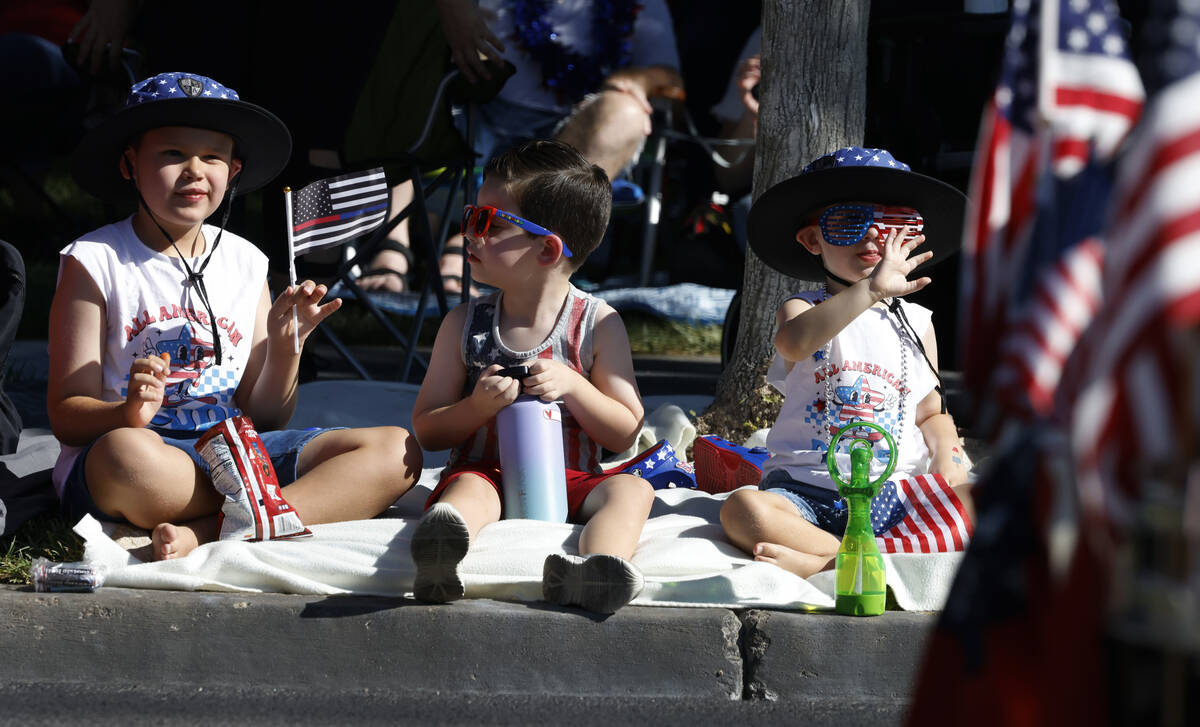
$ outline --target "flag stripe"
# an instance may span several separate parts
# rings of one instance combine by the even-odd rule
[[[1061,87],[1056,90],[1056,101],[1059,107],[1080,106],[1095,110],[1117,114],[1131,122],[1136,121],[1142,106],[1140,99],[1121,95],[1102,92],[1091,88],[1081,88]]]
[[[361,218],[345,225],[334,228],[323,228],[318,237],[315,230],[306,233],[306,242],[294,246],[296,254],[310,251],[349,240],[362,235],[374,228],[385,219],[386,213],[379,213],[369,217]],[[310,239],[307,235],[313,235]]]

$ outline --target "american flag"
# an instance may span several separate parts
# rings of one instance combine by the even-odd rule
[[[1013,0],[1012,19],[997,89],[985,110],[970,187],[972,203],[965,229],[961,299],[965,308],[959,339],[966,382],[978,401],[986,391],[1003,393],[1006,400],[990,402],[1008,409],[1043,411],[1059,380],[1064,359],[1096,306],[1095,284],[1101,247],[1092,241],[1084,251],[1071,252],[1079,242],[1092,238],[1103,226],[1108,174],[1106,163],[1138,117],[1144,93],[1112,0]],[[1014,330],[1021,340],[1003,343]],[[1057,275],[1041,272],[1054,265]]]
[[[292,194],[291,244],[293,257],[325,247],[341,243],[367,233],[382,223],[387,216],[389,196],[385,173],[382,167],[316,181]]]
[[[1145,117],[1132,137],[1119,167],[1114,199],[1115,218],[1107,234],[1109,249],[1103,273],[1104,305],[1081,342],[1083,366],[1073,410],[1072,443],[1085,515],[1117,527],[1127,526],[1149,473],[1167,471],[1197,454],[1187,428],[1195,426],[1197,376],[1194,350],[1200,317],[1200,190],[1200,118],[1195,107],[1200,94],[1200,50],[1197,46],[1200,10],[1195,3],[1181,3],[1155,15],[1147,27],[1144,74],[1152,96]]]
[[[961,502],[939,473],[895,481],[895,491],[881,490],[879,497],[897,500],[895,503],[883,503],[906,511],[904,519],[876,538],[879,550],[889,553],[926,553],[959,551],[965,549],[974,528]]]

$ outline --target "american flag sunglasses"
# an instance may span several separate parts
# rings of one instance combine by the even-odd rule
[[[910,234],[904,239],[911,240],[923,231],[923,217],[913,208],[894,206],[854,204],[839,204],[827,208],[819,218],[820,229],[826,241],[830,244],[838,246],[848,246],[855,245],[863,239],[871,227],[876,227],[881,237],[887,234],[890,229],[900,229],[906,226],[910,227]]]
[[[487,233],[494,218],[498,218],[536,235],[554,235],[552,231],[509,212],[490,206],[465,205],[464,210],[462,224],[463,233],[478,238],[484,237]],[[573,257],[564,241],[563,248],[563,255],[567,257]]]

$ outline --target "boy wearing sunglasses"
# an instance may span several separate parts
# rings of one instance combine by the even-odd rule
[[[518,146],[488,161],[476,205],[466,207],[462,225],[473,276],[498,290],[452,309],[439,329],[426,375],[414,405],[413,428],[424,450],[454,449],[411,541],[417,571],[413,592],[420,601],[448,602],[465,595],[458,567],[481,528],[502,518],[501,476],[496,433],[495,415],[522,393],[562,403],[569,522],[584,523],[576,555],[550,554],[544,564],[543,595],[547,601],[611,614],[640,593],[643,577],[631,560],[654,498],[652,486],[642,478],[627,474],[604,474],[599,465],[600,447],[621,452],[633,443],[644,417],[627,336],[619,315],[602,301],[574,288],[569,278],[602,240],[611,206],[611,188],[606,174],[571,147],[558,141],[533,141]],[[527,364],[530,375],[522,381],[500,374],[502,369]]]
[[[893,480],[884,484],[872,503],[871,521],[877,535],[890,529],[906,517],[894,481],[924,473],[939,474],[936,499],[969,518],[966,491],[969,464],[954,422],[945,409],[938,375],[936,342],[930,310],[900,299],[927,286],[931,278],[918,274],[953,253],[960,241],[966,198],[952,186],[916,173],[885,150],[848,147],[815,160],[798,176],[769,189],[755,204],[749,216],[749,242],[764,263],[794,278],[824,283],[823,288],[798,294],[784,301],[777,312],[776,354],[766,379],[786,397],[766,441],[770,452],[759,487],[734,490],[721,509],[722,526],[731,541],[760,561],[771,562],[805,578],[832,565],[849,515],[826,468],[826,454],[834,433],[852,421],[870,421],[887,429],[895,443],[898,457]],[[859,435],[875,440],[871,474],[876,479],[889,462],[888,444],[876,430],[862,428]],[[838,442],[839,470],[848,477],[850,435]]]

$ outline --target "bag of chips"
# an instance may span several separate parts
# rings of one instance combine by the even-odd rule
[[[218,517],[219,540],[233,539],[251,541],[282,539],[311,535],[311,531],[304,526],[296,512],[283,497],[272,463],[250,419],[244,416],[237,416],[223,421],[209,429],[195,444],[195,449],[209,466],[212,484],[226,498]]]

